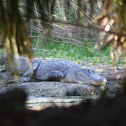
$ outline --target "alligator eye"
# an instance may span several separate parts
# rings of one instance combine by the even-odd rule
[[[89,72],[90,72],[90,70],[86,70]]]

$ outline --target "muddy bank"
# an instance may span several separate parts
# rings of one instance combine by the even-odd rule
[[[120,86],[119,83],[122,81],[117,79],[116,80],[116,76],[123,71],[124,67],[118,67],[116,72],[115,70],[114,72],[113,66],[106,64],[108,65],[96,64],[92,64],[92,63],[88,61],[84,61],[86,62],[80,63],[86,67],[89,67],[94,69],[102,76],[108,80],[108,82],[106,85],[100,86],[96,86],[88,84],[72,83],[54,82],[30,82],[19,84],[2,84],[2,92],[16,87],[24,89],[28,94],[29,96],[44,97],[58,97],[75,96],[85,96],[96,95],[100,95],[107,87],[107,93],[110,94],[115,94],[117,90],[118,90]],[[5,73],[5,75],[2,75],[6,78],[8,78]]]
[[[107,95],[109,95],[113,96],[119,89],[121,80],[116,79],[116,76],[123,71],[123,67],[118,68],[118,71],[114,71],[112,66],[106,65],[93,65],[88,62],[84,63],[85,67],[89,67],[95,69],[100,75],[104,77],[108,80],[108,84],[106,85],[101,86],[97,86],[86,84],[72,83],[54,82],[32,82],[13,84],[8,84],[0,83],[3,85],[0,85],[1,91],[4,92],[10,89],[16,88],[20,88],[25,90],[26,91],[28,95],[28,99],[26,103],[27,108],[32,109],[38,110],[52,105],[55,104],[59,106],[70,106],[74,104],[77,104],[81,101],[90,97],[92,99],[94,99],[100,96],[105,89],[107,89]],[[3,73],[3,75],[1,75],[8,79]],[[55,100],[52,101],[52,98],[53,99]],[[46,99],[46,103],[45,101]]]
[[[120,80],[111,80],[113,81],[109,81],[108,84],[100,86],[96,86],[88,84],[75,83],[71,83],[55,82],[30,82],[19,84],[9,84],[2,88],[2,92],[4,92],[10,89],[16,88],[20,88],[25,90],[28,94],[29,96],[44,97],[58,97],[75,96],[85,96],[96,95],[100,95],[107,87],[107,93],[109,94],[113,94],[118,90],[120,86],[119,87]]]
[[[25,83],[19,84],[13,84],[7,85],[7,86],[2,88],[2,92],[3,92],[16,87],[23,89],[28,93],[28,95],[32,96],[41,97],[57,97],[74,96],[83,96],[88,95],[99,94],[103,89],[99,87],[94,87],[96,86],[86,84],[72,83],[55,82],[29,82]]]

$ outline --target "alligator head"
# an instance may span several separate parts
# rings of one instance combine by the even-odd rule
[[[78,69],[72,70],[67,73],[65,77],[65,81],[70,82],[75,82],[89,84],[100,85],[108,83],[107,82],[107,80],[101,76],[93,69],[88,68],[84,68],[82,69]]]

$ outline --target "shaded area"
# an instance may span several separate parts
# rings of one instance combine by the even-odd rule
[[[115,97],[113,98],[103,96],[95,102],[93,103],[89,98],[87,101],[83,102],[78,105],[74,105],[68,108],[66,107],[58,108],[60,107],[54,106],[50,107],[44,110],[38,111],[33,111],[26,109],[25,104],[27,94],[22,90],[16,89],[13,90],[8,92],[4,94],[0,94],[0,125],[3,126],[7,126],[16,125],[21,126],[19,125],[28,126],[32,126],[36,125],[39,126],[44,125],[49,126],[47,125],[64,126],[77,126],[77,125],[81,126],[85,125],[92,126],[100,126],[109,125],[113,126],[126,125],[126,119],[125,121],[126,115],[126,93],[124,89],[122,93],[117,93]]]

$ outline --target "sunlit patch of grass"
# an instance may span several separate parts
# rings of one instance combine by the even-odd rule
[[[110,51],[109,47],[102,51],[98,51],[94,49],[94,44],[83,44],[79,45],[73,44],[63,43],[62,40],[60,39],[61,40],[53,38],[51,40],[42,42],[41,40],[38,42],[37,49],[42,49],[40,50],[36,50],[35,53],[35,57],[37,57],[42,58],[40,57],[49,58],[66,59],[74,61],[78,61],[76,62],[81,63],[84,61],[89,61],[93,63],[93,64],[97,63],[104,64],[108,64],[112,65],[113,63],[110,57]],[[115,61],[115,65],[122,66],[126,63],[124,61],[122,57],[122,60],[118,61],[119,62]],[[0,52],[0,57],[2,57],[5,53],[5,49],[1,49]],[[33,41],[33,49],[35,46],[37,41],[35,38]],[[62,42],[53,42],[55,41],[60,41]],[[82,40],[81,42],[83,42]]]
[[[72,44],[65,43],[61,40],[58,40],[54,38],[53,38],[49,41],[47,41],[43,43],[40,41],[38,42],[38,46],[37,48],[45,50],[49,50],[45,52],[40,50],[36,51],[35,56],[37,57],[54,58],[63,59],[67,59],[79,62],[84,61],[91,61],[93,63],[100,63],[104,64],[109,63],[107,64],[112,64],[112,62],[110,57],[109,50],[110,50],[109,47],[102,51],[98,51],[94,49],[94,43],[92,44],[80,44],[82,45]],[[60,41],[62,42],[55,42],[56,41]]]

